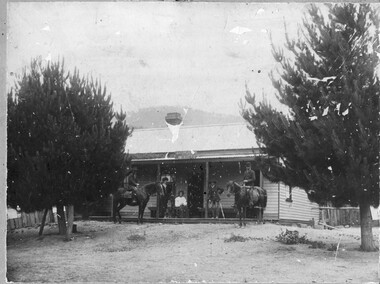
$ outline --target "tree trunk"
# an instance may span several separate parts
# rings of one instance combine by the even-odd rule
[[[67,242],[68,241],[71,240],[72,231],[74,218],[74,205],[68,205],[67,207],[66,205],[67,219],[66,237]]]
[[[60,205],[57,205],[57,215],[58,221],[59,233],[60,235],[64,235],[66,232],[66,219],[64,210],[62,205],[58,204]]]
[[[364,202],[360,204],[360,214],[361,236],[361,250],[366,251],[373,251],[377,250],[377,249],[373,240],[372,227],[372,220],[370,208],[370,203],[368,202]]]
[[[86,201],[84,207],[83,205],[82,218],[84,220],[89,220],[90,212],[90,204],[87,202]]]
[[[43,215],[41,222],[39,233],[39,237],[40,236],[42,235],[46,220],[46,217],[49,209],[46,208]]]

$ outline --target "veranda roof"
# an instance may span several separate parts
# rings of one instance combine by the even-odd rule
[[[221,150],[230,153],[232,149],[235,154],[239,152],[238,150],[248,149],[252,154],[252,148],[258,149],[254,133],[248,129],[246,124],[240,123],[238,124],[210,125],[196,126],[183,126],[179,127],[178,136],[173,135],[169,127],[165,128],[147,129],[135,129],[132,134],[127,140],[126,151],[136,157],[134,154],[165,153],[168,159],[168,153],[178,153],[189,152],[193,154],[200,151],[212,151]],[[152,158],[156,157],[153,155],[147,155]]]

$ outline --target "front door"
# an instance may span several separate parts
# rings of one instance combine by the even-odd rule
[[[189,217],[192,218],[201,218],[202,216],[203,202],[203,196],[204,176],[202,168],[197,170],[193,170],[189,175],[188,180],[188,205]]]

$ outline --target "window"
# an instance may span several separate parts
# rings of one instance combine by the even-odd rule
[[[286,197],[285,201],[288,202],[293,202],[292,197],[292,187],[290,186],[288,186],[288,189],[286,193]]]

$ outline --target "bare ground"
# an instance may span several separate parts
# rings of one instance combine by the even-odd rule
[[[378,282],[379,252],[368,253],[359,251],[360,241],[360,228],[350,228],[338,230],[321,230],[308,228],[287,227],[273,224],[257,225],[252,223],[241,229],[232,224],[145,224],[140,226],[130,223],[117,224],[95,221],[77,221],[78,232],[70,242],[63,241],[63,237],[57,234],[58,229],[55,225],[46,227],[44,238],[38,238],[38,228],[20,229],[7,233],[7,257],[8,281],[23,282],[114,282],[134,283],[141,282],[225,282],[326,283],[351,283]],[[275,237],[286,229],[297,230],[301,236],[305,234],[309,240],[322,242],[329,246],[340,243],[339,250],[313,249],[306,244],[288,245],[275,241]],[[225,242],[234,235],[246,238],[244,242]],[[378,228],[374,228],[374,236],[378,246],[379,234]]]

